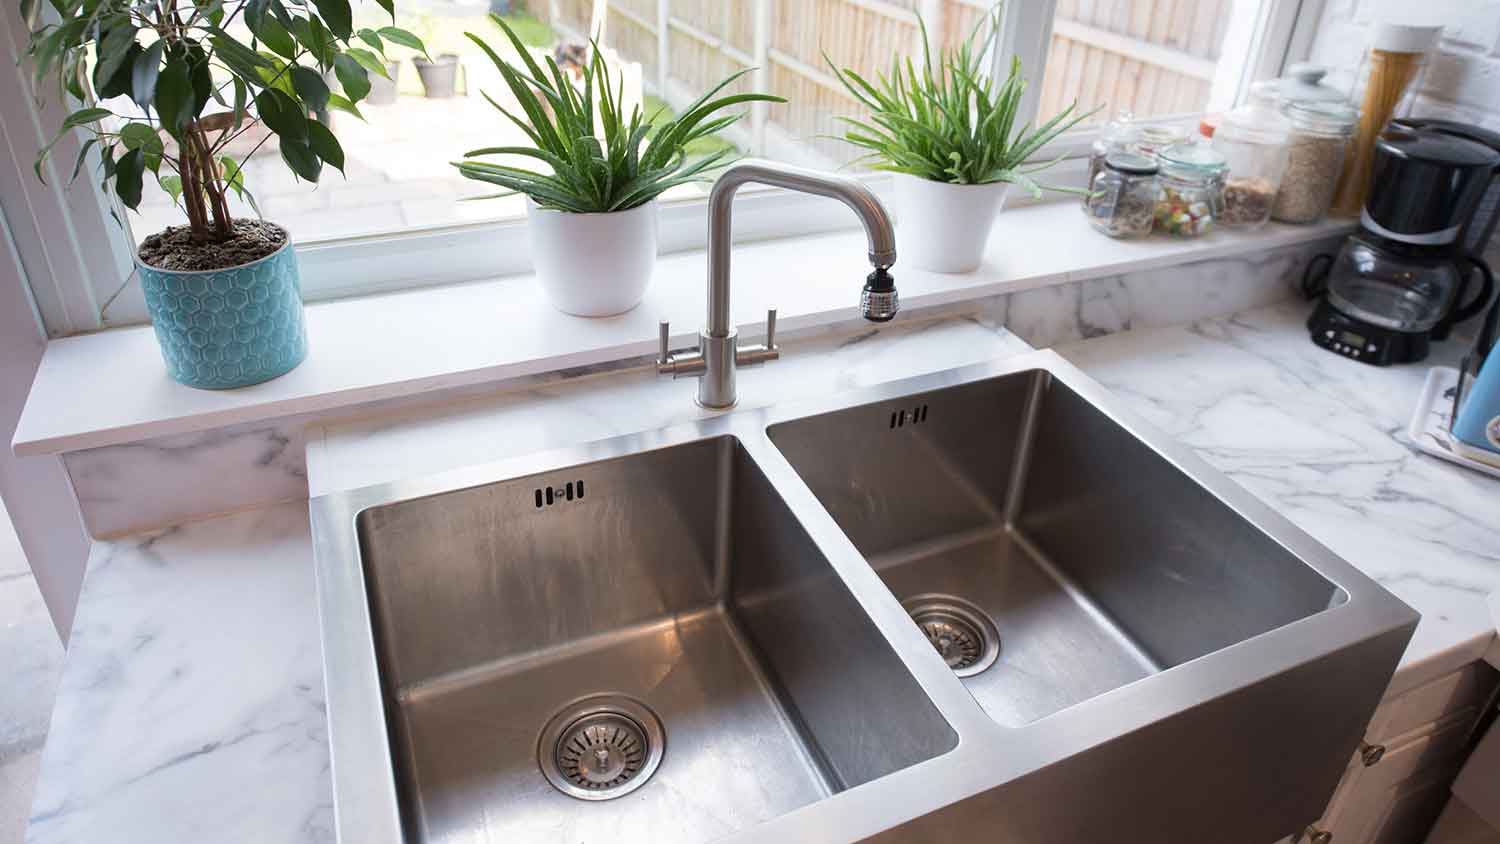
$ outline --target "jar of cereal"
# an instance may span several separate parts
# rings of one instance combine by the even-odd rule
[[[1287,166],[1272,209],[1272,217],[1279,221],[1294,223],[1311,223],[1323,218],[1331,205],[1342,168],[1344,158],[1359,119],[1359,111],[1348,104],[1336,102],[1304,102],[1289,104],[1285,111],[1292,123]]]

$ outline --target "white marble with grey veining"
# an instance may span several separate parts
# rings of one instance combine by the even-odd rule
[[[1228,315],[1285,300],[1295,295],[1308,260],[1316,254],[1335,251],[1338,240],[1325,240],[1277,250],[1205,260],[1176,266],[1144,269],[1010,294],[989,307],[986,311],[1035,348],[1044,348],[1125,331],[1184,324],[1201,319]]]
[[[125,844],[195,841],[315,844],[332,840],[329,776],[310,541],[304,505],[286,504],[98,544],[93,555],[45,756],[28,844],[107,841]],[[1300,334],[1304,306],[1288,304],[1184,327],[1122,333],[1066,347],[1064,353],[1130,403],[1425,614],[1397,683],[1458,659],[1476,659],[1495,637],[1484,595],[1500,586],[1500,530],[1495,511],[1497,483],[1416,453],[1400,439],[1405,415],[1421,384],[1422,368],[1377,370],[1316,350]],[[309,441],[309,478],[315,492],[354,486],[675,422],[696,416],[691,381],[661,381],[639,368],[586,374],[500,396],[336,426]],[[1025,346],[989,316],[970,313],[898,324],[852,336],[830,335],[789,342],[783,361],[743,373],[742,398],[746,406],[860,385],[1024,351]]]
[[[1406,438],[1406,427],[1429,366],[1448,362],[1462,353],[1456,343],[1441,344],[1426,364],[1379,368],[1344,358],[1311,345],[1304,324],[1310,305],[1290,302],[1222,318],[1158,330],[1125,332],[1056,349],[1149,419],[1423,614],[1422,620],[1403,660],[1399,685],[1409,685],[1484,656],[1497,634],[1486,598],[1500,589],[1500,481],[1419,452]]]
[[[310,531],[305,503],[297,502],[96,544],[90,558],[37,786],[26,844],[214,842],[220,844],[320,844],[334,840],[328,751]]]
[[[310,533],[304,502],[285,504],[96,543],[89,565],[43,762],[27,844],[109,841],[118,844],[203,841],[243,844],[318,844],[333,840],[331,791]],[[696,414],[691,381],[660,381],[644,370],[595,370],[512,393],[362,425],[333,451],[349,461],[352,471],[320,475],[363,484],[406,469],[423,472],[516,452],[666,425]],[[787,343],[775,382],[745,370],[741,396],[747,404],[773,400],[791,386],[806,396],[1030,350],[1005,330],[971,314],[953,314],[845,335],[817,335]],[[425,458],[416,468],[358,460],[385,448]],[[310,451],[316,479],[319,455],[331,453],[322,441]]]
[[[106,537],[180,523],[195,518],[306,497],[305,420],[294,418],[67,453],[63,458],[90,536]]]

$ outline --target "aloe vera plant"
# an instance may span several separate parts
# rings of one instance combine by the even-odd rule
[[[1006,80],[996,83],[983,64],[999,30],[998,6],[978,22],[962,43],[935,56],[930,51],[925,23],[918,17],[924,49],[920,68],[909,58],[894,58],[889,73],[880,73],[873,82],[851,69],[837,67],[825,54],[824,58],[848,92],[871,112],[869,118],[839,118],[848,126],[843,140],[868,151],[860,160],[878,170],[902,173],[933,181],[958,184],[1015,183],[1037,197],[1043,189],[1064,190],[1039,184],[1032,176],[1057,163],[1056,159],[1027,165],[1026,161],[1048,143],[1097,111],[1079,112],[1076,101],[1041,125],[1017,125],[1017,112],[1026,84],[1019,59],[1012,60]],[[981,28],[989,30],[981,41]]]
[[[494,63],[523,113],[519,116],[484,93],[486,99],[525,134],[532,146],[492,146],[467,152],[464,161],[452,162],[465,177],[507,188],[504,194],[523,193],[544,208],[577,213],[621,212],[645,204],[674,186],[707,179],[707,174],[735,153],[727,148],[691,161],[685,151],[688,144],[732,126],[743,114],[720,114],[724,109],[752,102],[784,102],[783,98],[757,93],[718,95],[750,70],[727,76],[672,119],[664,119],[661,112],[647,118],[638,105],[627,114],[623,107],[623,80],[612,80],[596,43],[577,83],[572,82],[549,55],[544,70],[503,18],[491,15],[521,58],[519,65],[504,60],[479,35],[465,33]],[[493,155],[525,156],[547,165],[543,171],[474,159]]]

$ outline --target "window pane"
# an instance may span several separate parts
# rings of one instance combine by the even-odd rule
[[[1039,116],[1046,118],[1076,100],[1083,111],[1102,106],[1090,122],[1103,122],[1123,110],[1138,118],[1194,114],[1231,106],[1239,84],[1260,11],[1260,0],[1058,0],[1039,104]]]
[[[236,140],[230,154],[245,161],[245,182],[265,217],[286,226],[298,242],[518,217],[525,213],[522,197],[465,201],[497,192],[491,186],[461,178],[449,162],[476,148],[528,144],[525,135],[481,96],[482,91],[513,112],[520,111],[496,70],[464,32],[478,33],[505,58],[516,54],[487,16],[490,6],[504,9],[536,57],[578,58],[597,14],[604,18],[603,40],[613,73],[624,76],[626,101],[642,103],[646,112],[683,107],[730,73],[757,66],[765,69],[763,90],[789,99],[789,103],[754,110],[730,129],[693,143],[689,155],[706,155],[723,148],[814,166],[841,167],[857,156],[854,149],[836,138],[844,129],[836,117],[859,114],[854,99],[837,83],[822,56],[871,77],[889,68],[891,59],[921,50],[916,12],[925,16],[935,45],[952,45],[969,33],[991,6],[990,0],[666,0],[504,0],[414,3],[398,1],[398,25],[420,36],[434,55],[455,54],[459,63],[451,97],[425,87],[409,50],[392,47],[387,54],[398,63],[395,88],[359,104],[364,120],[335,110],[329,118],[346,154],[346,174],[326,170],[317,186],[297,181],[280,161],[275,139],[256,129]],[[152,183],[131,226],[138,239],[184,219],[166,194]],[[356,25],[377,28],[390,22],[373,0],[356,4]],[[676,187],[667,197],[702,195],[705,185]],[[750,73],[726,90],[746,93],[757,86]],[[235,214],[254,214],[244,201],[234,200]],[[535,169],[539,162],[491,160]],[[665,52],[659,37],[665,24]]]

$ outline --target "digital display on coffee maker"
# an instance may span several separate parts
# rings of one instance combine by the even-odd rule
[[[1362,348],[1367,339],[1361,335],[1346,331],[1339,334],[1339,340],[1344,344]]]

